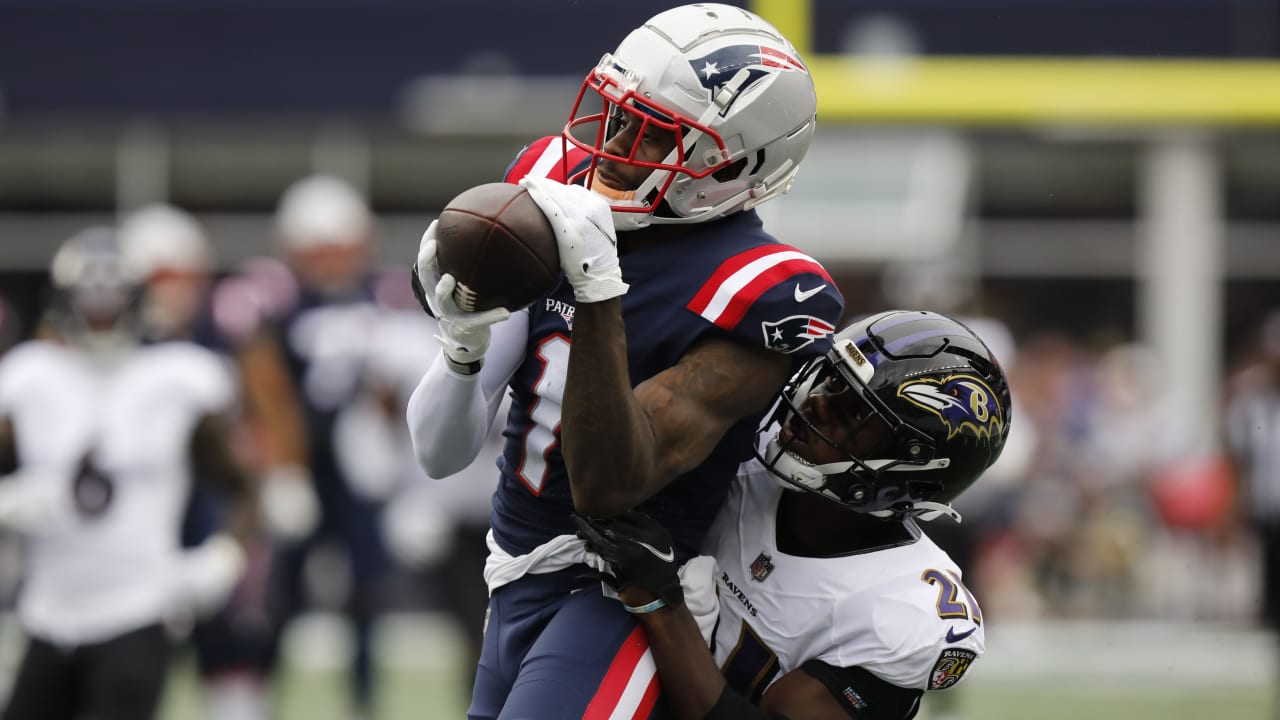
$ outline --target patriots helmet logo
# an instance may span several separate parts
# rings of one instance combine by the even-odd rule
[[[721,48],[701,57],[691,59],[689,64],[713,100],[721,88],[736,76],[740,70],[746,70],[748,75],[735,94],[734,100],[745,90],[773,73],[794,71],[807,72],[807,68],[798,57],[778,48],[755,44],[739,44]],[[722,116],[728,112],[732,104],[732,100],[720,111]]]
[[[984,381],[969,375],[949,375],[939,378],[916,378],[900,384],[897,394],[908,401],[935,414],[942,420],[948,431],[948,439],[960,433],[967,433],[981,439],[1001,435],[1006,422],[996,395]]]
[[[789,354],[793,353],[817,340],[822,339],[832,334],[836,328],[830,323],[811,315],[793,315],[777,322],[762,322],[762,329],[766,345],[773,350]]]

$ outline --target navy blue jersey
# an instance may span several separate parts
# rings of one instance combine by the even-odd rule
[[[295,305],[287,309],[277,320],[287,367],[298,389],[306,419],[313,463],[333,463],[331,444],[334,426],[339,412],[357,397],[368,351],[369,329],[374,323],[378,311],[374,302],[371,278],[365,278],[340,298],[326,296],[300,286]]]
[[[782,244],[765,232],[754,210],[699,225],[678,239],[622,254],[623,277],[631,286],[622,303],[627,336],[629,370],[633,386],[675,365],[694,344],[706,338],[726,338],[792,355],[796,365],[827,350],[844,301],[824,268],[807,254]],[[507,420],[500,483],[494,498],[491,521],[496,541],[510,554],[524,554],[558,534],[572,534],[570,489],[559,447],[559,424],[575,307],[572,289],[564,278],[545,299],[531,306],[526,354],[511,383],[513,401]],[[739,463],[751,456],[753,437],[762,413],[742,419],[725,436],[702,465],[674,481],[640,507],[671,530],[678,552],[686,557],[696,554],[706,531],[723,500]],[[534,164],[518,160],[513,169]],[[547,148],[545,141],[530,147]]]

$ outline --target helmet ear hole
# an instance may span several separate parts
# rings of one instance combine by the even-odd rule
[[[713,177],[719,182],[730,182],[737,179],[742,173],[747,163],[747,158],[743,157],[723,168],[713,173]]]

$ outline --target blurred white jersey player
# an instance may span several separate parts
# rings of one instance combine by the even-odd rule
[[[132,308],[135,289],[121,262],[113,230],[92,227],[68,240],[56,253],[51,269],[53,291],[41,338],[17,345],[0,362],[0,458],[9,474],[0,480],[0,524],[23,533],[29,547],[17,616],[30,641],[4,715],[5,719],[152,718],[162,690],[170,644],[163,623],[176,614],[207,613],[225,601],[244,565],[241,540],[253,530],[252,485],[229,451],[223,416],[235,402],[234,382],[225,364],[214,354],[186,341],[139,345]],[[196,462],[240,501],[227,529],[190,551],[180,548],[178,530]]]
[[[188,340],[215,352],[235,368],[241,401],[233,420],[241,456],[260,478],[259,497],[262,523],[268,535],[246,548],[249,567],[225,608],[195,624],[189,637],[203,685],[208,720],[260,720],[270,716],[270,699],[267,675],[279,631],[271,617],[269,580],[274,545],[292,542],[314,529],[319,510],[305,465],[306,441],[300,405],[277,337],[243,320],[260,314],[271,298],[243,273],[217,279],[213,244],[202,224],[186,210],[170,204],[152,202],[123,217],[119,232],[122,258],[128,274],[139,282],[138,314],[145,343]],[[218,530],[229,508],[224,494],[209,483],[196,483],[187,505],[181,535],[184,546],[197,546]]]

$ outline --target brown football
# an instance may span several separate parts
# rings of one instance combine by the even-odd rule
[[[528,306],[551,291],[560,274],[558,250],[554,231],[546,217],[524,188],[511,183],[487,183],[468,189],[451,200],[440,214],[436,228],[437,258],[440,272],[452,274],[458,282],[453,298],[464,311],[480,311],[501,307],[514,311]]]

